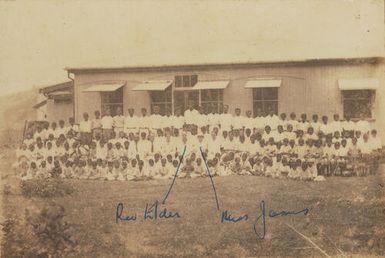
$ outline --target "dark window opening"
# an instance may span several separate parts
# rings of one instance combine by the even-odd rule
[[[278,88],[254,88],[253,91],[253,113],[254,117],[259,116],[264,116],[268,115],[272,110],[275,115],[279,114],[278,113]]]
[[[123,87],[122,87],[117,90],[112,92],[101,92],[101,109],[103,114],[105,114],[106,110],[110,110],[110,112],[111,116],[115,116],[116,114],[117,109],[120,108],[123,112]]]
[[[371,119],[373,115],[372,112],[374,102],[375,94],[375,90],[342,90],[344,118],[345,117],[349,117],[352,119]]]

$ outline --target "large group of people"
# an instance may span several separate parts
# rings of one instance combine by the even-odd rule
[[[301,114],[298,120],[295,113],[276,115],[272,112],[265,116],[252,117],[252,111],[246,111],[243,116],[240,108],[236,108],[233,115],[229,113],[228,106],[224,106],[221,113],[203,112],[201,108],[196,109],[191,105],[182,115],[160,115],[160,107],[154,106],[152,114],[148,116],[146,108],[141,109],[141,116],[136,116],[133,108],[128,109],[128,115],[124,116],[120,108],[114,110],[116,114],[112,117],[109,109],[104,110],[102,117],[99,111],[95,111],[93,120],[86,112],[78,125],[71,117],[67,124],[63,120],[45,124],[28,133],[16,153],[17,159],[14,165],[17,175],[24,180],[36,178],[64,178],[112,180],[139,180],[172,178],[178,169],[178,177],[187,178],[210,176],[248,175],[322,181],[328,176],[360,176],[375,173],[382,146],[381,139],[366,120],[352,121],[348,118],[341,120],[338,114],[334,115],[331,122],[327,116],[320,117],[315,113],[309,121],[306,114]]]

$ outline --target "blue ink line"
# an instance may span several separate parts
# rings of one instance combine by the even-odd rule
[[[162,202],[164,205],[166,201],[168,197],[168,196],[170,193],[174,184],[179,171],[180,166],[184,157],[186,151],[187,145],[185,145],[184,150],[182,154],[182,156],[179,161],[178,167],[177,168],[172,182],[166,195],[165,196],[165,197]]]
[[[212,176],[211,174],[205,157],[204,156],[203,152],[201,147],[200,146],[200,150],[203,161],[204,160],[207,170],[207,172],[210,178],[211,182],[215,197],[217,208],[217,210],[221,209],[219,208],[219,204],[217,195],[216,190],[213,179],[212,180]]]
[[[310,211],[309,207],[299,211],[282,211],[278,212],[270,209],[269,216],[273,218],[274,217],[280,216],[297,215],[302,213],[306,216]]]

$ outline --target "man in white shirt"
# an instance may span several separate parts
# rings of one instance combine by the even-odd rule
[[[244,119],[244,123],[243,121],[245,128],[248,128],[252,130],[255,126],[256,127],[254,124],[254,118],[252,116],[252,112],[251,110],[247,110],[246,113],[246,117]]]
[[[42,135],[43,137],[43,135],[41,126],[38,126],[37,129],[38,130],[34,133],[33,138],[35,142],[38,138],[43,139]]]
[[[60,135],[59,134],[59,130],[57,128],[57,124],[56,122],[52,122],[51,125],[51,127],[49,131],[49,134],[52,134],[56,140]]]
[[[197,118],[199,117],[199,113],[195,108],[194,110],[194,105],[193,101],[190,101],[189,104],[189,109],[187,109],[184,113],[185,124],[189,125],[191,128],[191,126],[196,124]]]
[[[146,133],[149,132],[150,121],[148,116],[147,115],[147,110],[146,108],[142,108],[141,111],[141,115],[138,119],[139,131],[139,133],[146,132]]]
[[[75,137],[78,134],[79,130],[79,128],[77,124],[75,124],[75,121],[73,117],[70,117],[69,120],[69,127],[68,125],[66,132],[67,130],[67,135],[70,130]]]
[[[124,132],[127,134],[132,133],[130,132],[134,133],[138,132],[139,119],[138,117],[134,115],[135,111],[134,108],[129,108],[128,111],[128,115],[129,116],[125,117],[124,124]]]
[[[67,129],[65,128],[65,124],[64,120],[59,120],[59,127],[57,128],[59,137],[61,135],[62,135],[66,136],[67,134]]]
[[[137,151],[140,157],[140,158],[144,159],[148,157],[152,152],[152,142],[147,139],[147,135],[145,132],[141,132],[141,138],[137,143]]]
[[[345,116],[345,121],[341,122],[343,130],[346,131],[347,131],[351,132],[355,130],[355,122],[351,121],[350,116],[348,115]]]
[[[273,130],[273,131],[277,130],[277,126],[279,125],[280,121],[279,117],[275,114],[273,110],[270,110],[269,113],[270,114],[265,117],[265,126],[268,125],[270,126],[271,130]]]
[[[371,129],[370,126],[369,122],[363,118],[361,120],[357,121],[356,126],[357,130],[359,130],[364,134],[369,133]]]
[[[242,129],[244,127],[243,122],[243,117],[241,115],[241,110],[240,108],[236,108],[235,111],[235,115],[232,119],[231,124],[231,126],[233,130],[236,129]]]
[[[150,115],[149,120],[149,126],[152,132],[154,133],[158,130],[156,129],[163,129],[163,123],[162,123],[163,118],[160,114],[160,107],[158,106],[154,106],[153,109],[153,114]]]
[[[362,141],[357,143],[360,149],[362,154],[367,155],[371,154],[373,150],[373,145],[372,147],[369,141],[369,137],[368,134],[364,133],[363,136]]]
[[[113,118],[113,123],[114,133],[115,131],[116,135],[119,135],[119,132],[123,132],[124,128],[124,123],[125,117],[123,115],[122,109],[119,107],[117,107],[116,110],[116,114]]]
[[[91,143],[92,137],[92,123],[89,119],[89,116],[87,112],[86,111],[83,115],[83,121],[80,122],[79,126],[80,138],[82,143],[87,145]]]
[[[223,105],[223,112],[224,113],[220,114],[219,119],[220,126],[222,131],[229,131],[231,130],[232,116],[232,115],[228,113],[229,107],[228,105]]]
[[[107,142],[111,138],[113,130],[113,119],[111,115],[110,114],[110,109],[108,108],[106,108],[103,116],[101,120],[102,129],[104,138]]]
[[[316,134],[317,136],[320,130],[321,123],[319,122],[319,118],[317,114],[313,114],[311,123],[310,124],[311,127],[313,128],[315,136]]]
[[[307,116],[304,112],[302,115],[301,113],[301,119],[298,123],[298,127],[297,130],[302,130],[303,132],[307,132],[307,130],[309,126],[309,124],[307,120]]]
[[[195,120],[194,124],[198,126],[197,127],[198,131],[201,127],[205,127],[207,128],[209,124],[209,120],[211,116],[211,108],[210,110],[209,106],[205,112],[202,106],[200,106],[198,107],[198,111],[199,115],[195,118]]]
[[[220,118],[218,113],[217,112],[217,107],[213,104],[212,104],[209,109],[207,113],[207,118],[208,116],[207,123],[209,126],[209,128],[219,127],[220,123]]]
[[[165,115],[163,116],[161,116],[160,124],[160,128],[164,129],[170,129],[172,126],[172,119],[174,119],[174,117],[172,115],[171,109],[167,107],[166,106]]]
[[[338,131],[339,132],[343,131],[342,130],[342,124],[340,120],[339,114],[334,114],[333,119],[334,117],[334,121],[330,123],[330,126],[329,127],[331,131],[332,134],[333,132],[333,134]]]
[[[181,114],[181,113],[179,109],[177,109],[174,111],[175,115],[170,117],[170,126],[174,127],[172,128],[175,129],[182,129],[184,124],[184,118]]]
[[[284,127],[282,128],[287,128],[288,121],[286,113],[281,113],[279,119],[280,117],[279,121],[279,125],[281,125]]]
[[[333,133],[328,122],[328,118],[327,116],[323,116],[322,118],[322,122],[320,126],[320,130],[325,136]]]
[[[93,138],[96,138],[97,135],[102,135],[102,128],[100,115],[100,111],[96,110],[94,113],[95,117],[92,121],[92,132]]]
[[[298,122],[296,118],[296,115],[293,111],[290,115],[290,120],[287,122],[289,123],[293,126],[293,130],[295,133],[298,129]]]
[[[371,135],[369,139],[370,144],[374,150],[381,150],[382,148],[382,144],[381,140],[377,135],[377,130],[374,129],[371,131]]]

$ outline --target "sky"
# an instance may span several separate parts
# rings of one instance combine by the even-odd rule
[[[276,61],[328,58],[378,56],[384,56],[384,0],[313,0],[191,1],[174,0],[152,1],[95,0],[71,1],[57,0],[41,1],[0,0],[0,95],[50,85],[68,80],[64,67],[103,67],[147,65]]]

